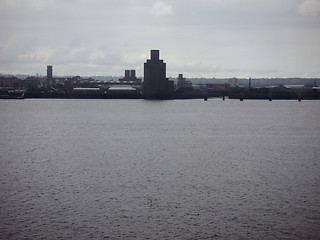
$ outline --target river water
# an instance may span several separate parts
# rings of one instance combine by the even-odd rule
[[[27,99],[23,100],[0,100],[0,239],[216,239],[320,239],[320,101],[279,101],[249,100],[245,101],[213,99],[207,101],[196,100],[149,101],[143,100],[93,100]]]

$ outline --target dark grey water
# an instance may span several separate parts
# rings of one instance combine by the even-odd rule
[[[320,239],[320,101],[264,101],[208,100],[160,101],[126,100],[0,100],[0,239],[149,239]]]

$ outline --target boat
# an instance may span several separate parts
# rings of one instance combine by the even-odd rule
[[[10,88],[6,87],[2,88],[4,87],[0,88],[0,99],[25,99],[25,90]]]

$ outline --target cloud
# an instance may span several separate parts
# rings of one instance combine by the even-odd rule
[[[318,77],[320,60],[319,0],[173,0],[104,0],[0,0],[0,33],[0,65],[0,72],[11,73],[19,72],[33,74],[37,72],[44,74],[46,65],[53,64],[56,74],[77,75],[81,74],[88,75],[102,74],[115,76],[123,73],[123,69],[136,69],[138,75],[143,76],[143,64],[149,56],[150,49],[159,49],[161,57],[167,64],[168,76],[175,76],[179,73],[184,73],[188,76],[229,76],[245,74],[247,69],[265,76],[271,76],[275,73],[284,76],[308,73]]]
[[[173,9],[172,6],[165,3],[161,1],[157,1],[152,8],[150,12],[151,14],[152,15],[158,17],[162,16],[171,15],[173,13]]]
[[[299,6],[298,12],[302,15],[312,15],[316,16],[320,15],[320,0],[304,0]]]
[[[20,62],[28,62],[30,61],[41,62],[45,61],[44,62],[48,61],[48,60],[51,56],[53,54],[53,50],[52,49],[48,49],[44,48],[43,49],[39,48],[32,52],[27,52],[29,53],[19,55],[18,58]]]

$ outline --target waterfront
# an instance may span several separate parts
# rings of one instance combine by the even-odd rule
[[[320,134],[320,101],[249,101],[211,99],[204,101],[200,99],[167,101],[83,99],[25,99],[25,100],[0,100],[0,170],[1,186],[0,207],[0,239],[131,239],[212,239],[315,239],[320,237],[320,169],[319,156]]]

